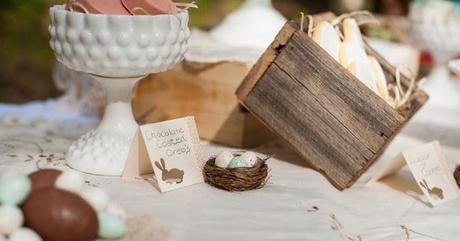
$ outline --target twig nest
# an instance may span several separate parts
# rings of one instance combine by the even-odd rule
[[[209,159],[204,166],[203,171],[206,182],[215,187],[229,191],[245,191],[260,188],[264,186],[268,178],[268,167],[265,162],[270,158],[261,159],[251,152],[242,153],[232,153],[225,151],[216,156]],[[231,154],[231,160],[230,158],[229,153]],[[229,163],[226,165],[223,163]]]

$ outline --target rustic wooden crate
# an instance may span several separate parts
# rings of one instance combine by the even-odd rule
[[[236,93],[241,103],[261,121],[288,143],[315,169],[322,173],[334,186],[341,190],[350,187],[382,153],[385,148],[404,125],[428,99],[427,94],[417,88],[409,101],[410,104],[398,109],[394,109],[362,83],[330,56],[305,33],[301,31],[298,23],[291,21],[285,25],[276,38],[246,77]],[[367,52],[379,60],[389,81],[395,81],[395,68],[367,46]],[[402,75],[403,84],[406,88],[410,80]]]
[[[176,66],[173,70],[164,73],[153,74],[139,82],[134,100],[133,108],[136,118],[143,122],[154,122],[162,120],[192,115],[194,116],[199,130],[200,137],[204,139],[219,143],[241,148],[256,146],[276,138],[274,134],[258,121],[243,107],[239,103],[234,93],[250,69],[250,65],[244,63],[236,62],[201,63],[185,61]]]

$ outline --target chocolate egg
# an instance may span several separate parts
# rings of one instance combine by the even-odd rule
[[[73,193],[64,190],[53,188],[42,188],[32,193],[25,201],[23,205],[23,211],[25,219],[25,225],[33,229],[46,241],[87,241],[94,240],[98,233],[98,218],[94,209],[84,200],[79,196]]]
[[[53,187],[55,182],[58,177],[62,172],[62,171],[55,169],[43,169],[29,174],[29,177],[31,181],[32,186],[31,187],[31,192],[33,192],[39,189],[44,188]]]

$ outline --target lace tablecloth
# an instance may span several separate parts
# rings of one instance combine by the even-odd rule
[[[460,164],[460,83],[449,79],[446,68],[437,68],[424,87],[431,96],[430,101],[403,130],[391,144],[379,160],[359,180],[353,187],[342,192],[336,190],[318,173],[308,168],[298,156],[278,141],[256,148],[257,152],[277,155],[268,162],[271,169],[269,183],[262,189],[239,193],[230,193],[211,187],[204,183],[162,194],[145,181],[125,181],[115,178],[85,175],[89,184],[99,186],[107,190],[113,199],[125,206],[132,215],[148,215],[169,234],[170,240],[301,240],[357,241],[364,240],[459,240],[460,200],[455,200],[435,208],[431,208],[421,201],[422,197],[415,192],[402,192],[383,184],[371,188],[364,185],[378,169],[402,150],[436,139],[442,144],[448,160]],[[87,122],[80,124],[70,121],[32,120],[26,116],[18,118],[10,115],[0,123],[0,172],[10,168],[27,172],[48,166],[64,169],[63,155],[70,143],[93,125]],[[227,147],[203,142],[206,158]],[[409,178],[410,174],[406,167],[399,176]],[[0,113],[6,114],[5,107],[0,106]]]

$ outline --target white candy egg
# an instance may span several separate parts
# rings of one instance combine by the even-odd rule
[[[21,211],[17,206],[3,204],[5,205],[0,206],[0,234],[10,234],[21,227],[23,225],[24,219],[23,213]]]
[[[4,181],[10,178],[15,177],[21,174],[17,171],[12,169],[7,169],[7,170],[2,172],[0,176],[0,182],[3,181]]]
[[[126,222],[128,218],[128,214],[126,210],[122,207],[116,203],[112,202],[108,204],[106,208],[106,212],[116,215],[120,217]]]
[[[227,168],[229,164],[233,158],[234,157],[232,153],[228,151],[223,151],[216,157],[215,161],[215,165],[222,168]]]
[[[56,189],[57,188],[76,193],[78,193],[82,190],[84,185],[84,181],[83,177],[79,172],[72,170],[63,172],[56,180],[55,185]]]
[[[9,241],[43,241],[43,239],[34,231],[28,228],[21,228],[17,230],[10,235]]]
[[[245,160],[250,166],[254,166],[257,162],[257,157],[255,153],[253,152],[248,151],[248,152],[243,153],[241,156],[241,158]]]
[[[107,193],[101,189],[95,187],[91,187],[86,189],[81,192],[81,195],[95,210],[99,211],[104,210],[107,206],[109,202],[109,198]]]

